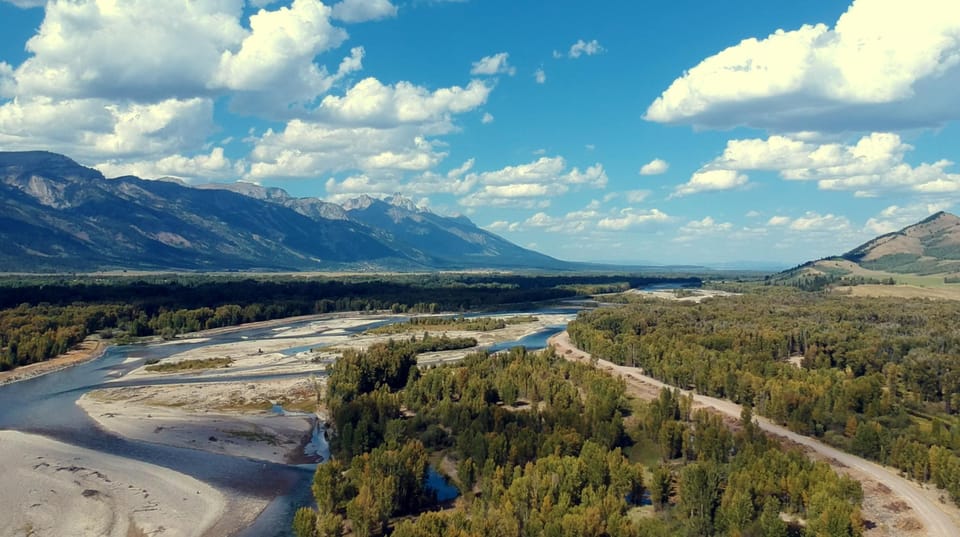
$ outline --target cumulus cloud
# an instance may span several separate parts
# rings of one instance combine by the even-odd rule
[[[289,120],[282,131],[269,130],[257,138],[250,156],[251,162],[248,179],[314,177],[323,174],[353,172],[379,176],[391,171],[428,171],[441,162],[446,155],[445,144],[436,137],[455,131],[454,116],[474,109],[485,102],[492,88],[479,81],[473,81],[465,88],[457,86],[431,90],[406,82],[387,86],[374,78],[365,78],[349,89],[342,96],[328,95],[309,118]]]
[[[832,214],[821,215],[819,213],[808,211],[801,217],[796,218],[789,224],[789,228],[796,231],[837,232],[841,232],[849,230],[851,226],[849,220],[845,217]]]
[[[865,231],[875,235],[880,235],[893,232],[913,224],[939,211],[947,210],[953,205],[948,202],[935,202],[933,203],[917,203],[904,206],[892,205],[885,208],[877,215],[868,219],[864,227]]]
[[[320,53],[339,46],[347,37],[345,30],[333,26],[330,21],[331,9],[316,0],[294,0],[290,7],[282,7],[274,11],[261,10],[249,18],[250,30],[236,52],[229,50],[223,52],[213,83],[231,90],[264,94],[269,98],[256,98],[255,104],[249,104],[241,97],[237,101],[241,107],[262,106],[276,101],[275,107],[282,110],[293,104],[304,105],[331,87],[336,77],[331,77],[324,68],[314,63],[313,59]]]
[[[124,98],[144,101],[161,98],[195,96],[206,93],[225,51],[240,44],[248,33],[240,24],[242,2],[182,2],[178,5],[142,0],[132,0],[128,2],[52,2],[47,7],[44,19],[36,34],[25,45],[32,55],[16,69],[17,94],[24,97],[41,95],[56,98]]]
[[[689,221],[678,229],[678,234],[674,240],[677,242],[689,242],[709,236],[730,232],[734,227],[732,223],[726,222],[718,222],[710,216],[707,216],[702,219]]]
[[[484,227],[490,231],[517,231],[519,224],[517,223],[512,223],[505,220],[498,220],[500,221],[495,221]]]
[[[316,0],[295,0],[287,6],[256,10],[244,24],[244,0],[200,0],[175,2],[89,0],[49,3],[38,31],[25,45],[30,56],[16,68],[0,61],[0,98],[10,99],[0,105],[0,141],[6,149],[49,149],[66,153],[82,161],[157,172],[185,159],[211,163],[210,155],[196,154],[214,131],[213,102],[222,96],[231,99],[231,107],[267,119],[289,119],[291,115],[304,115],[313,102],[345,76],[362,68],[363,48],[354,46],[332,74],[315,62],[318,55],[340,46],[348,34],[330,23],[331,9]],[[262,8],[274,2],[259,1],[251,5]],[[157,161],[155,169],[145,166],[151,158]]]
[[[326,121],[353,125],[390,126],[406,123],[418,123],[448,119],[450,115],[471,110],[485,103],[493,88],[480,80],[473,80],[465,88],[457,86],[432,91],[408,82],[399,82],[393,85],[385,85],[375,78],[369,77],[359,82],[348,90],[344,96],[329,95],[324,98],[316,112],[316,118]]]
[[[54,148],[68,153],[78,159],[92,161],[116,157],[139,158],[150,155],[165,155],[192,150],[203,145],[205,140],[213,131],[213,103],[208,99],[195,98],[184,100],[171,99],[149,104],[126,103],[118,104],[100,99],[78,99],[58,100],[42,97],[31,99],[16,99],[0,106],[0,145],[9,150],[21,150]]]
[[[821,24],[790,31],[779,30],[763,39],[749,38],[704,60],[675,81],[649,107],[645,116],[648,120],[667,123],[688,123],[707,128],[726,128],[742,125],[785,131],[835,131],[892,129],[937,125],[960,116],[953,92],[960,78],[960,5],[952,0],[929,0],[921,5],[877,0],[856,0],[831,28]]]
[[[605,51],[605,50],[596,39],[587,42],[582,39],[580,39],[573,44],[565,54],[558,51],[553,51],[553,56],[556,58],[561,58],[565,56],[569,58],[575,59],[585,55],[588,56],[599,54]]]
[[[622,209],[620,216],[602,218],[597,224],[597,229],[612,231],[620,231],[670,221],[669,215],[657,209],[643,210],[637,211],[632,208]]]
[[[543,199],[534,201],[527,199],[518,202],[519,198],[551,197],[566,193],[572,188],[602,188],[606,186],[608,178],[602,165],[597,163],[581,171],[579,167],[568,168],[564,157],[542,157],[533,162],[519,165],[507,166],[499,170],[468,174],[463,180],[479,186],[478,190],[460,199],[459,203],[464,206],[473,207],[489,204],[495,206],[513,206],[531,208],[544,208],[550,203]]]
[[[669,163],[664,160],[656,158],[640,167],[639,174],[646,176],[653,175],[659,175],[665,173],[669,168]]]
[[[7,63],[0,61],[0,98],[9,98],[15,96],[15,89],[16,85],[13,68]]]
[[[541,67],[534,72],[534,76],[536,83],[540,84],[544,84],[546,82],[547,78],[546,74],[543,68]]]
[[[648,190],[631,190],[629,191],[625,191],[624,194],[628,203],[635,204],[640,203],[647,199],[652,192]]]
[[[501,52],[490,56],[486,56],[473,63],[470,73],[472,75],[489,75],[505,74],[512,76],[516,73],[516,69],[508,63],[509,53],[505,52]]]
[[[688,182],[676,187],[671,197],[680,197],[702,192],[728,190],[746,185],[748,180],[747,176],[739,173],[734,170],[720,169],[699,170],[693,174]]]
[[[26,9],[26,8],[41,7],[46,4],[46,0],[4,0],[18,7]]]
[[[790,224],[791,218],[786,216],[778,215],[772,217],[768,220],[767,225],[774,226],[786,226]]]
[[[165,157],[157,160],[135,161],[108,161],[94,165],[107,177],[117,177],[125,175],[133,175],[143,178],[155,179],[165,177],[173,177],[190,181],[196,180],[201,181],[235,178],[241,173],[242,169],[225,156],[223,148],[217,146],[208,154],[202,154],[192,157],[188,157],[178,154]]]
[[[702,169],[712,171],[724,171],[728,173],[748,171],[776,171],[785,179],[816,181],[820,189],[851,191],[862,197],[874,196],[886,191],[909,191],[932,194],[960,192],[960,174],[948,172],[953,163],[945,159],[913,166],[905,162],[905,155],[914,148],[903,142],[898,134],[890,133],[873,133],[862,137],[853,144],[807,142],[792,137],[776,135],[763,139],[729,140],[723,153]]]
[[[485,112],[481,119],[481,123],[485,124],[489,124],[493,122],[495,118],[494,117],[493,115],[488,112]]]
[[[332,7],[332,17],[343,22],[352,23],[362,22],[382,19],[397,16],[397,7],[392,4],[389,0],[343,0]]]
[[[419,125],[402,125],[390,128],[332,126],[325,124],[292,119],[282,131],[269,130],[257,139],[249,157],[251,163],[247,179],[280,178],[315,178],[321,175],[356,170],[366,173],[377,173],[389,170],[426,170],[442,160],[446,156],[437,143],[424,137]]]

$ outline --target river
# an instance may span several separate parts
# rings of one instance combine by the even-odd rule
[[[291,466],[127,439],[104,431],[75,403],[81,395],[97,388],[170,383],[208,382],[264,379],[277,376],[256,376],[215,379],[202,376],[179,376],[174,379],[119,380],[149,359],[160,359],[195,348],[250,339],[274,337],[273,329],[260,327],[211,336],[202,342],[191,342],[119,346],[111,347],[98,359],[49,374],[13,383],[0,387],[0,428],[43,435],[65,443],[165,467],[199,479],[225,492],[273,500],[251,526],[239,533],[239,537],[286,537],[290,535],[290,521],[296,507],[311,504],[310,486],[313,470],[311,466]],[[497,351],[520,345],[533,349],[545,347],[547,338],[563,329],[561,324],[517,340],[495,345],[487,350]],[[577,307],[546,309],[519,313],[532,315],[551,313],[576,313]],[[386,321],[371,317],[371,323],[351,330],[360,331]],[[292,328],[308,325],[312,319],[288,324]],[[391,322],[404,320],[396,317]]]

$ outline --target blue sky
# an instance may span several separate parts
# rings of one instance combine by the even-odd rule
[[[747,261],[787,265],[848,250],[866,239],[955,207],[960,195],[956,158],[960,101],[960,4],[953,0],[776,2],[745,0],[731,2],[344,0],[326,5],[316,0],[72,1],[0,0],[0,150],[45,149],[64,153],[111,176],[179,177],[191,183],[245,181],[284,188],[292,194],[339,201],[362,194],[382,196],[399,192],[438,213],[465,213],[479,225],[518,243],[570,261],[737,264]]]

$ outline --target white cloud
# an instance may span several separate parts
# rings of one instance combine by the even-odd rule
[[[473,185],[480,185],[479,189],[460,199],[459,203],[464,206],[475,207],[487,205],[532,208],[543,208],[549,205],[549,201],[542,199],[533,201],[527,198],[539,197],[543,198],[561,195],[573,188],[603,188],[607,184],[608,178],[602,165],[598,163],[591,166],[582,171],[577,167],[568,170],[566,161],[561,157],[542,157],[531,163],[509,166],[493,171],[468,174],[463,180]]]
[[[649,107],[645,116],[648,120],[669,123],[691,123],[700,127],[725,128],[742,125],[785,131],[836,131],[892,129],[937,125],[960,116],[954,95],[960,77],[960,4],[952,0],[928,0],[919,4],[879,0],[856,0],[831,28],[821,24],[790,31],[779,30],[763,39],[749,38],[706,59],[674,81]]]
[[[597,228],[602,230],[619,231],[659,223],[667,222],[671,219],[667,214],[657,209],[636,211],[630,207],[621,211],[620,216],[603,218],[597,224]]]
[[[26,9],[26,8],[41,7],[46,5],[46,0],[4,0],[18,7]]]
[[[822,215],[818,213],[807,211],[804,216],[795,219],[789,224],[790,230],[813,232],[843,232],[850,230],[850,222],[846,217],[830,214]]]
[[[707,216],[700,220],[693,220],[682,226],[678,230],[678,235],[674,240],[677,242],[689,242],[706,237],[729,232],[733,229],[733,224],[728,222],[717,222],[711,216]]]
[[[213,131],[213,103],[207,99],[196,98],[185,100],[170,99],[151,104],[124,103],[118,104],[99,99],[54,100],[49,98],[16,99],[0,106],[0,145],[8,150],[52,149],[66,152],[75,158],[88,161],[109,158],[140,158],[150,155],[166,155],[193,150],[203,145],[205,140]]]
[[[460,166],[451,170],[447,173],[447,177],[452,178],[458,178],[462,176],[467,172],[472,169],[475,163],[475,159],[471,158],[466,161]]]
[[[109,177],[116,177],[124,175],[133,175],[143,178],[155,179],[165,177],[174,177],[187,180],[205,181],[216,179],[236,178],[242,171],[229,158],[225,157],[223,148],[217,147],[208,154],[203,154],[192,157],[188,157],[178,154],[165,157],[157,160],[135,161],[108,161],[93,166]]]
[[[775,226],[786,226],[791,223],[792,219],[788,217],[779,215],[771,217],[768,221],[766,225]]]
[[[659,175],[665,173],[669,168],[669,163],[659,158],[656,158],[651,161],[643,165],[639,171],[639,174],[644,176],[655,175]]]
[[[481,119],[481,123],[485,124],[489,124],[493,122],[495,118],[494,117],[493,115],[488,112],[485,112]]]
[[[13,97],[15,94],[16,83],[12,66],[4,62],[0,61],[0,99]]]
[[[409,123],[447,120],[452,114],[471,110],[485,103],[492,88],[479,80],[472,80],[466,88],[455,86],[432,91],[408,82],[399,82],[394,85],[385,85],[375,78],[370,77],[362,80],[348,90],[344,96],[327,95],[316,112],[318,118],[328,121],[354,125],[387,126]]]
[[[582,39],[580,39],[571,46],[566,54],[566,57],[576,59],[584,55],[589,56],[599,54],[605,51],[605,50],[596,39],[587,42]],[[552,55],[556,58],[560,58],[564,56],[564,54],[555,50]]]
[[[864,230],[874,235],[880,235],[896,231],[913,224],[939,211],[946,210],[953,205],[948,202],[936,202],[932,203],[917,203],[905,206],[891,205],[881,211],[878,215],[867,220]]]
[[[392,179],[375,179],[363,174],[348,176],[339,182],[332,178],[328,179],[325,185],[327,194],[326,199],[333,202],[340,202],[365,194],[377,198],[382,198],[391,193],[399,191],[400,187],[399,183]]]
[[[646,190],[633,190],[624,192],[627,202],[633,204],[637,204],[642,202],[649,197],[652,191]]]
[[[946,160],[912,166],[904,162],[905,155],[914,148],[903,142],[897,133],[873,133],[862,137],[854,144],[831,143],[819,144],[776,135],[763,139],[729,140],[722,155],[707,164],[703,169],[714,171],[777,171],[784,179],[817,181],[819,189],[852,191],[859,196],[873,196],[886,191],[912,191],[922,193],[939,193],[960,192],[960,174],[947,172],[953,162]]]
[[[756,218],[761,216],[761,212],[754,210],[750,210],[744,215],[748,218]]]
[[[0,98],[11,99],[0,104],[0,141],[5,149],[46,149],[63,152],[82,161],[132,169],[161,170],[181,159],[201,161],[210,155],[196,154],[214,131],[212,102],[221,97],[231,98],[231,107],[267,119],[287,118],[301,113],[343,76],[362,68],[363,47],[354,47],[332,74],[315,62],[318,54],[331,51],[346,39],[346,32],[330,23],[330,9],[317,0],[295,0],[287,6],[255,11],[244,25],[244,0],[198,0],[177,2],[88,0],[71,2],[52,2],[47,5],[43,23],[25,47],[31,55],[16,68],[0,61]],[[273,2],[259,1],[250,5],[262,7]],[[151,159],[156,160],[154,169],[147,165]]]
[[[241,99],[237,101],[241,107],[272,105],[281,111],[292,104],[304,105],[331,87],[336,77],[331,77],[324,68],[312,62],[319,53],[338,47],[347,37],[347,33],[330,22],[331,8],[313,0],[294,0],[290,7],[281,7],[274,11],[261,10],[249,18],[250,30],[237,51],[228,50],[223,52],[213,83],[231,90],[247,92],[265,96],[248,103]]]
[[[242,2],[182,2],[179,6],[146,0],[118,2],[52,2],[47,7],[44,19],[36,34],[25,45],[32,56],[17,68],[17,94],[23,97],[44,96],[62,99],[79,98],[126,98],[138,100],[151,100],[170,97],[196,96],[208,92],[212,75],[217,69],[224,51],[241,43],[247,33],[240,23]]]
[[[324,174],[358,170],[368,174],[379,173],[386,169],[409,170],[424,170],[441,161],[447,154],[438,149],[438,144],[424,137],[420,125],[404,125],[388,128],[331,126],[326,124],[295,120],[289,121],[283,131],[276,132],[269,130],[257,139],[250,155],[251,165],[247,179],[280,178],[315,178]]]
[[[512,76],[516,73],[516,69],[508,63],[509,53],[502,52],[490,56],[486,56],[473,63],[470,73],[472,75],[488,75],[505,74]]]
[[[739,173],[733,170],[719,169],[711,169],[707,170],[701,170],[694,173],[688,182],[676,187],[671,197],[679,197],[707,191],[711,191],[730,190],[745,185],[748,180],[747,176]]]
[[[393,17],[397,15],[397,7],[392,4],[389,0],[343,0],[332,7],[332,17],[343,22],[352,23],[370,21]]]
[[[503,220],[498,220],[500,221],[495,221],[484,227],[490,231],[513,231],[517,230],[519,223],[511,223],[507,221]]]
[[[534,72],[534,76],[536,83],[540,84],[544,84],[546,82],[547,78],[546,74],[543,68],[541,67]]]

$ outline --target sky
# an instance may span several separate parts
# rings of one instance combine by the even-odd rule
[[[875,236],[904,227],[937,211],[960,209],[960,172],[956,163],[960,135],[960,3],[955,0],[819,0],[815,2],[712,1],[342,0],[338,2],[247,0],[0,0],[0,151],[47,150],[62,153],[111,177],[131,174],[146,178],[177,177],[191,184],[246,181],[337,202],[364,194],[382,197],[399,192],[438,214],[465,214],[479,226],[554,257],[574,261],[725,266],[786,266],[846,251]]]

